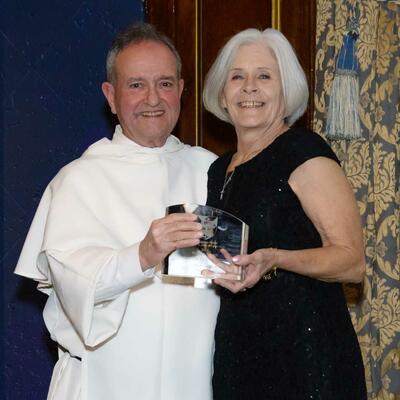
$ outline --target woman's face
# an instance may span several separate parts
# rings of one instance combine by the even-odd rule
[[[223,90],[222,103],[223,107],[226,107],[232,121],[236,130],[249,129],[267,129],[272,126],[283,123],[285,115],[285,104],[281,84],[281,80],[279,68],[273,52],[262,43],[243,44],[239,49],[228,72],[227,80]]]

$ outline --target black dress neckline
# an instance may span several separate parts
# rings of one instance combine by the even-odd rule
[[[259,159],[264,159],[265,155],[269,152],[277,145],[293,130],[291,127],[279,135],[269,144],[253,157],[238,165],[231,171],[227,173],[227,169],[232,160],[232,158],[236,151],[231,150],[220,157],[223,158],[225,167],[224,170],[226,175],[233,172],[236,168],[246,168],[247,165],[258,162]]]

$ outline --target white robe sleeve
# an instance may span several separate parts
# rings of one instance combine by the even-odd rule
[[[92,347],[96,346],[109,338],[117,332],[122,321],[125,311],[131,287],[139,284],[148,278],[137,266],[138,245],[133,246],[119,251],[105,248],[85,248],[74,251],[61,251],[50,249],[41,252],[38,259],[38,268],[46,275],[50,276],[53,287],[62,306],[63,311],[86,346]],[[107,271],[109,277],[114,275],[114,281],[109,281],[107,287],[104,281],[99,285],[103,271]],[[126,271],[124,276],[127,280],[123,282],[118,280],[120,269]]]
[[[54,291],[58,300],[57,307],[58,320],[50,329],[53,336],[60,341],[55,333],[61,324],[70,324],[85,345],[91,347],[98,345],[112,336],[118,331],[124,315],[131,289],[152,277],[151,270],[146,274],[141,270],[138,252],[139,243],[123,248],[110,248],[96,242],[95,238],[90,239],[86,236],[77,237],[76,245],[63,246],[69,239],[71,232],[78,231],[79,225],[87,223],[79,212],[75,215],[65,207],[64,214],[58,212],[52,216],[50,211],[54,204],[54,197],[51,184],[45,191],[33,221],[14,273],[39,281],[38,289],[50,295]],[[79,211],[79,206],[73,209]],[[73,217],[76,222],[70,222]],[[72,199],[69,204],[73,204]]]
[[[36,259],[41,250],[46,224],[48,211],[51,200],[51,192],[50,187],[47,187],[42,197],[32,222],[22,250],[15,270],[14,272],[19,275],[32,279],[41,283],[39,289],[51,285],[50,281],[47,276],[40,271],[36,266]]]
[[[114,298],[126,290],[142,282],[143,278],[141,274],[149,278],[154,276],[155,267],[150,268],[143,272],[139,271],[136,271],[135,265],[140,265],[138,253],[140,243],[139,243],[118,251],[118,258],[117,263],[104,269],[97,283],[95,293],[95,304],[100,303]]]

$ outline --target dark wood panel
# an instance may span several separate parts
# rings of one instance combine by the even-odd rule
[[[252,2],[250,8],[248,0],[235,1],[232,7],[233,1],[225,1],[203,0],[201,17],[202,19],[201,51],[202,57],[202,83],[208,70],[212,64],[220,49],[230,37],[242,30],[250,27],[254,28],[263,29],[271,25],[271,11],[270,0],[261,0]],[[213,115],[202,109],[202,116],[200,124],[202,133],[202,145],[218,154],[220,154],[236,146],[236,135],[232,126],[215,118]]]
[[[182,141],[191,145],[195,145],[198,140],[196,135],[198,100],[197,91],[198,87],[196,69],[197,69],[196,56],[196,52],[198,48],[196,44],[196,35],[195,28],[196,24],[195,1],[176,1],[175,8],[176,21],[175,26],[176,37],[175,42],[177,48],[181,55],[183,64],[182,71],[182,76],[185,81],[185,86],[182,98],[182,105],[181,116],[176,129]]]
[[[208,70],[215,58],[219,50],[230,37],[244,29],[249,28],[265,29],[268,25],[270,27],[271,17],[270,0],[260,0],[251,2],[251,7],[249,7],[249,0],[223,1],[207,0],[203,0],[201,13],[202,23],[202,45],[203,69]]]
[[[271,26],[272,0],[260,0],[252,2],[244,0],[145,0],[145,18],[173,39],[183,59],[183,77],[185,81],[185,89],[183,94],[181,118],[174,132],[185,142],[191,144],[199,144],[219,154],[235,146],[236,137],[233,127],[217,119],[202,108],[201,95],[204,77],[220,49],[229,37],[246,28],[253,27],[261,29]],[[280,10],[281,30],[295,48],[308,79],[311,99],[314,88],[315,29],[316,0],[301,1],[295,0],[280,0]],[[308,112],[297,124],[312,126],[313,102],[310,100]]]
[[[145,0],[144,4],[144,8],[145,20],[155,25],[158,29],[166,34],[175,42],[176,37],[175,32],[175,22],[176,18],[175,11],[175,0]]]
[[[298,57],[307,77],[310,93],[307,112],[296,124],[305,126],[312,127],[312,123],[314,111],[314,106],[313,95],[315,83],[315,78],[314,74],[315,68],[315,35],[316,13],[316,4],[315,0],[311,1],[281,0],[281,31],[286,37],[295,49]]]

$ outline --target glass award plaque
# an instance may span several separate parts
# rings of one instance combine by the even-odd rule
[[[189,277],[193,278],[204,277],[201,273],[203,270],[208,269],[217,274],[223,274],[225,271],[212,262],[206,255],[210,253],[223,262],[227,263],[226,259],[221,253],[221,249],[225,249],[233,256],[247,253],[247,249],[249,226],[233,215],[222,210],[213,207],[195,204],[180,204],[178,205],[173,205],[167,208],[167,214],[176,213],[192,213],[198,215],[198,222],[202,223],[203,231],[203,236],[197,246],[179,249],[171,253],[164,261],[162,268],[162,274],[166,276]],[[238,280],[242,279],[241,269],[238,267]]]

